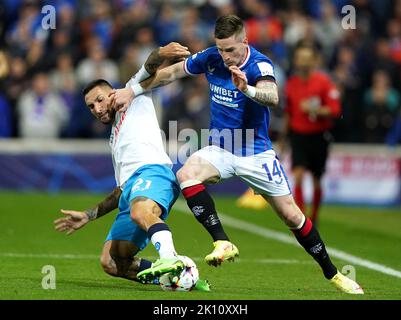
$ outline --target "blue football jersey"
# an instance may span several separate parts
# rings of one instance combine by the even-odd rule
[[[186,59],[184,64],[185,70],[188,74],[193,75],[204,73],[209,84],[210,100],[210,128],[209,144],[217,145],[237,155],[243,156],[247,155],[256,154],[273,148],[268,134],[269,120],[269,108],[261,105],[246,96],[234,86],[229,69],[224,63],[220,55],[216,45],[195,54]],[[265,56],[252,47],[248,46],[247,56],[243,63],[239,68],[246,73],[249,85],[255,86],[260,79],[270,78],[275,82],[274,67],[270,59]]]

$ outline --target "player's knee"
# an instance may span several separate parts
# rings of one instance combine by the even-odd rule
[[[303,214],[300,209],[299,209],[291,198],[288,198],[283,204],[280,208],[278,213],[286,225],[291,228],[297,227],[302,221],[303,219]]]
[[[116,276],[117,274],[117,269],[111,257],[107,257],[103,256],[100,258],[100,262],[101,266],[105,273],[110,274],[108,275]]]
[[[136,199],[132,202],[131,206],[131,210],[130,215],[132,220],[137,224],[141,226],[143,225],[145,220],[147,220],[147,217],[151,216],[155,216],[159,217],[160,216],[162,212],[160,207],[153,201],[149,199]]]
[[[283,217],[284,219],[285,224],[290,228],[296,228],[302,221],[303,214],[300,211],[296,210],[291,210],[293,211],[289,212]]]
[[[184,166],[185,167],[183,167],[177,171],[176,175],[177,179],[178,180],[180,184],[186,181],[191,180],[195,178],[195,176],[192,171]]]
[[[131,209],[130,216],[133,222],[139,225],[141,224],[139,223],[143,220],[143,216],[144,212],[140,210],[137,210]]]

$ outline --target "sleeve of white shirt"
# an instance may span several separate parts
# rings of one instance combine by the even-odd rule
[[[151,76],[146,70],[143,64],[141,67],[135,75],[127,82],[126,87],[131,86],[135,84],[139,84],[141,81],[145,80]]]

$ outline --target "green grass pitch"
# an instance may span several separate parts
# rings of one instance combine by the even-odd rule
[[[288,236],[292,235],[270,209],[259,211],[239,209],[234,204],[235,198],[216,198],[217,209],[224,215],[252,225],[250,231],[239,228],[232,222],[224,226],[231,239],[240,248],[240,258],[234,263],[227,263],[219,268],[208,267],[202,258],[212,250],[212,242],[207,233],[190,214],[182,212],[181,208],[185,207],[182,199],[173,209],[167,221],[173,232],[176,248],[179,253],[192,257],[196,261],[202,278],[209,280],[213,286],[211,292],[163,292],[159,286],[138,284],[124,279],[110,277],[102,271],[98,258],[106,235],[116,213],[111,213],[69,236],[55,232],[52,221],[60,216],[59,209],[84,209],[100,201],[103,195],[94,195],[78,193],[66,193],[51,195],[40,193],[20,193],[2,192],[0,198],[0,299],[100,299],[163,300],[167,299],[214,300],[237,299],[241,300],[300,299],[354,299],[358,300],[373,299],[401,299],[401,278],[364,267],[336,257],[332,259],[339,269],[348,264],[355,268],[356,278],[365,290],[364,296],[351,296],[338,292],[323,276],[318,266],[300,247],[270,238],[266,238],[254,232],[254,226],[276,231]],[[380,267],[401,270],[401,215],[398,209],[379,209],[333,206],[323,206],[319,228],[327,246],[375,263]],[[56,271],[56,290],[44,290],[41,285],[44,275],[41,271],[44,265],[53,265]],[[139,256],[156,259],[156,250],[150,245]]]

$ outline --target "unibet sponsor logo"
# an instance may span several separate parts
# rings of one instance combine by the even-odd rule
[[[238,96],[238,90],[230,90],[219,86],[213,85],[215,84],[210,84],[210,90],[215,94],[232,98],[237,98]]]

